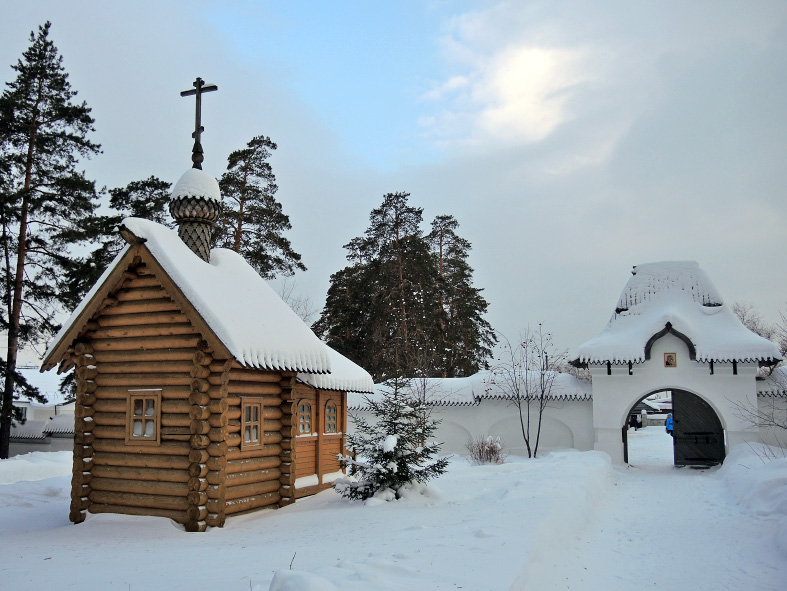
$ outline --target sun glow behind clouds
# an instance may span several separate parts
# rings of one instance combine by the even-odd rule
[[[482,105],[476,126],[482,136],[513,140],[537,141],[546,137],[571,115],[566,107],[572,88],[587,79],[582,67],[584,56],[580,50],[562,50],[523,46],[508,48],[494,57],[480,82],[473,90],[476,102]]]
[[[520,143],[541,141],[548,136],[563,123],[571,118],[570,100],[578,86],[593,79],[588,49],[564,49],[514,41],[503,47],[489,51],[473,48],[473,41],[461,41],[452,38],[444,40],[447,51],[467,72],[452,75],[421,96],[423,100],[435,103],[442,108],[437,115],[423,117],[420,121],[426,137],[444,145],[455,143],[486,144],[492,142]]]

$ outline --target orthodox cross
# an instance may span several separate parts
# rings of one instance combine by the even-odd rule
[[[198,76],[193,84],[194,89],[180,92],[181,96],[187,96],[196,95],[195,130],[192,135],[195,140],[192,154],[193,168],[202,169],[201,165],[204,159],[203,150],[201,144],[201,133],[205,130],[201,123],[201,94],[207,92],[218,90],[216,84],[207,84]]]

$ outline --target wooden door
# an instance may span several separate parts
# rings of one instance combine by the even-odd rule
[[[676,466],[698,465],[710,466],[722,463],[725,457],[724,434],[722,426],[718,417],[710,405],[698,396],[684,391],[676,390],[672,392],[673,406],[674,438],[674,461]]]

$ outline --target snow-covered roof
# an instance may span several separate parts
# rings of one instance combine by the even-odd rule
[[[170,279],[234,358],[244,366],[276,370],[309,373],[328,373],[332,369],[327,348],[310,329],[242,257],[233,251],[225,249],[212,249],[209,263],[202,260],[185,245],[176,232],[152,221],[135,218],[125,218],[121,227],[130,232],[143,243]],[[53,363],[48,358],[106,282],[117,264],[132,246],[128,245],[119,255],[73,313],[50,346],[44,358],[46,367]]]
[[[725,303],[705,272],[694,261],[671,261],[639,265],[634,268],[608,324],[599,335],[578,348],[578,362],[583,363],[640,363],[649,358],[650,344],[659,336],[671,332],[684,339],[698,361],[760,361],[773,362],[782,359],[776,345],[748,330]]]
[[[640,406],[646,407],[652,411],[657,412],[662,410],[660,404],[654,402],[647,399],[642,399],[636,406],[642,405]]]
[[[56,435],[73,435],[75,431],[75,418],[73,414],[61,414],[53,417],[49,420],[43,429],[43,434]]]
[[[47,435],[43,432],[44,428],[48,422],[47,420],[34,420],[26,420],[23,425],[14,420],[12,423],[10,433],[10,438],[14,440],[44,440]],[[73,415],[71,419],[73,423]]]
[[[68,435],[73,436],[75,431],[75,419],[73,414],[64,414],[54,416],[48,419],[28,419],[22,424],[16,421],[12,422],[10,437],[15,440],[44,440],[47,436],[54,435]]]
[[[427,400],[431,406],[463,406],[476,405],[483,400],[508,400],[512,397],[505,391],[505,385],[495,378],[491,371],[482,371],[472,376],[460,378],[414,378],[408,387],[415,394],[425,394]],[[569,374],[561,373],[555,375],[550,400],[592,400],[592,389],[590,381],[580,380]],[[391,389],[384,384],[376,384],[372,395],[348,394],[348,408],[357,410],[367,407],[366,399],[379,400]]]
[[[220,190],[218,183],[214,177],[200,169],[190,168],[182,175],[173,188],[171,198],[173,200],[188,197],[201,197],[218,202],[222,201]]]
[[[363,393],[370,393],[374,391],[374,383],[369,373],[353,362],[326,345],[331,365],[331,374],[297,374],[297,380],[321,390],[332,390]]]
[[[761,380],[757,379],[757,394],[761,397],[787,397],[787,366],[779,366],[768,376]]]

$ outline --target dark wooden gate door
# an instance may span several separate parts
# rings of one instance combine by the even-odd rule
[[[676,466],[697,465],[716,465],[722,463],[725,457],[724,436],[722,426],[715,412],[709,404],[699,397],[688,392],[676,390],[672,391],[674,431],[674,462]]]

